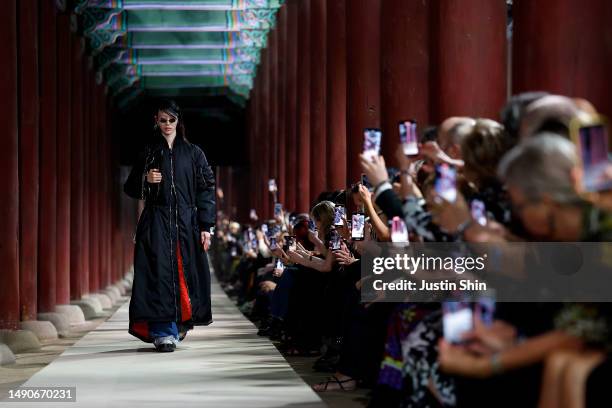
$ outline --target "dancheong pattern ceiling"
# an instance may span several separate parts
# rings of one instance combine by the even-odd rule
[[[172,96],[193,92],[203,95],[226,95],[236,102],[248,97],[260,58],[260,51],[266,44],[269,30],[274,26],[276,13],[284,0],[75,0],[57,0],[59,7],[72,12],[72,27],[83,36],[83,45],[95,70],[98,83],[104,83],[108,88],[108,92],[117,98],[120,107],[127,106],[141,95]]]

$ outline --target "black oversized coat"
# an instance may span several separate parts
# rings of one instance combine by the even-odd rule
[[[209,325],[212,321],[210,291],[210,275],[207,256],[201,245],[200,231],[209,230],[215,223],[215,178],[203,152],[199,147],[177,136],[171,150],[163,137],[159,134],[138,157],[124,186],[125,193],[133,198],[145,200],[145,207],[136,227],[134,258],[134,278],[129,312],[130,322],[130,333],[147,342],[153,341],[148,333],[148,322],[172,322],[183,323],[183,329],[189,329],[196,325]],[[177,241],[180,246],[184,280],[188,289],[192,318],[185,322],[182,316],[177,255]],[[159,168],[162,174],[162,181],[158,184],[149,184],[146,180],[146,174],[150,168]]]

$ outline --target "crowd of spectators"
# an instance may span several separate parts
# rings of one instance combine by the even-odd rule
[[[386,168],[384,157],[363,155],[348,159],[359,161],[364,175],[342,191],[321,192],[307,215],[275,203],[274,219],[260,221],[252,210],[250,223],[240,224],[222,214],[218,218],[214,254],[215,272],[226,290],[237,298],[242,311],[260,326],[258,334],[273,339],[286,356],[318,356],[313,369],[331,374],[328,379],[312,387],[318,392],[333,390],[353,391],[358,387],[371,388],[369,407],[609,407],[605,383],[612,377],[611,346],[612,311],[609,303],[549,302],[497,302],[493,321],[485,322],[477,316],[460,343],[452,343],[444,336],[442,302],[410,302],[362,301],[362,256],[369,243],[393,241],[393,223],[406,227],[408,242],[465,242],[469,243],[542,242],[609,242],[612,238],[611,194],[606,187],[611,176],[607,163],[594,189],[585,171],[589,154],[597,156],[575,134],[582,124],[596,123],[597,110],[586,100],[538,92],[514,95],[502,109],[499,120],[455,116],[420,132],[417,154],[407,155],[399,142],[396,155],[398,168]],[[452,182],[457,197],[448,200],[439,182],[441,168],[454,170]],[[364,213],[363,239],[355,236],[352,213]],[[275,196],[275,186],[271,183],[269,192]]]

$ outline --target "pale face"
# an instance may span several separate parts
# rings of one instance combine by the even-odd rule
[[[162,111],[158,111],[158,113],[156,116],[156,122],[160,129],[163,136],[167,137],[171,137],[175,135],[178,123],[178,119],[174,116]]]

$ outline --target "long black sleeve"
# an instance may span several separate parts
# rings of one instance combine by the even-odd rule
[[[204,153],[199,147],[194,146],[195,150],[196,178],[196,205],[198,209],[198,221],[199,225],[202,230],[207,230],[215,225],[216,212],[215,193],[215,178],[211,168],[208,163]]]
[[[123,187],[124,192],[129,196],[136,199],[144,200],[146,195],[146,185],[144,169],[145,165],[145,153],[143,150],[138,156],[125,183]]]

